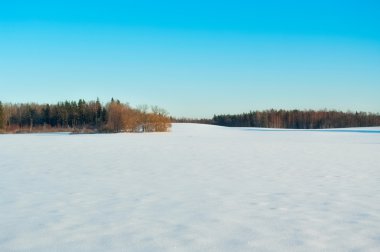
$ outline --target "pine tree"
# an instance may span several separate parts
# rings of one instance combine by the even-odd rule
[[[1,100],[0,102],[0,130],[4,129],[4,111],[3,106]]]

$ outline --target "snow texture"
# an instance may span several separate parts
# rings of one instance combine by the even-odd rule
[[[78,135],[54,134],[0,135],[0,251],[219,251],[380,251],[380,128],[317,131],[297,130],[266,130],[242,128],[230,128],[192,124],[174,124],[172,131],[167,133]]]

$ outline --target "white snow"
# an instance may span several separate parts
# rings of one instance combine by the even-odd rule
[[[0,251],[227,251],[380,251],[380,128],[365,129],[374,133],[327,131],[301,131],[293,130],[265,131],[253,129],[233,128],[191,124],[174,124],[170,133],[82,135],[54,134],[0,135]]]

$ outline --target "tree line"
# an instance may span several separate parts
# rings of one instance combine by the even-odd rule
[[[208,123],[222,126],[237,127],[254,127],[277,128],[306,129],[340,128],[353,127],[361,127],[380,126],[380,114],[361,112],[346,112],[331,110],[278,110],[270,109],[272,110],[258,111],[253,111],[246,113],[231,115],[227,114],[223,115],[215,115]]]
[[[87,102],[81,98],[78,102],[74,101],[66,101],[53,104],[21,103],[17,104],[7,103],[3,104],[0,100],[0,132],[9,132],[13,133],[22,132],[40,132],[57,131],[84,132],[88,133],[93,132],[158,132],[167,131],[171,126],[171,122],[167,112],[163,109],[156,106],[149,107],[145,105],[134,108],[125,103],[113,99],[104,106],[99,100]]]

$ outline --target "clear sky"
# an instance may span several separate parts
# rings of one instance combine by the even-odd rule
[[[103,103],[114,97],[132,105],[147,104],[165,107],[173,116],[209,117],[214,114],[247,112],[251,110],[276,108],[360,110],[380,113],[380,1],[360,0],[276,1],[234,0],[148,1],[144,0],[126,1],[71,1],[23,1],[0,1],[0,100],[4,102],[53,102],[83,98],[87,100],[99,98]]]

